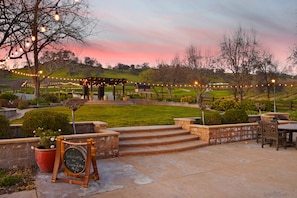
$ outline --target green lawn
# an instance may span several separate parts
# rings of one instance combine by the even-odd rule
[[[84,105],[78,109],[75,113],[75,121],[100,121],[107,122],[109,127],[137,126],[161,125],[174,124],[174,118],[189,117],[194,117],[201,116],[201,111],[196,108],[173,106],[164,106],[144,105],[122,106],[113,106],[91,105]],[[60,112],[67,114],[69,116],[69,120],[71,120],[71,110],[66,107],[52,107],[47,109],[46,110]],[[12,123],[21,123],[24,121],[22,119],[18,120],[12,121]],[[45,110],[45,109],[43,108],[34,110],[35,111]]]

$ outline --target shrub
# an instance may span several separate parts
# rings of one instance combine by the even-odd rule
[[[220,105],[221,99],[217,100],[216,99],[213,103],[212,101],[211,108],[219,111],[222,111],[222,108],[221,110]]]
[[[39,100],[39,104],[48,105],[50,104],[42,97],[40,97]],[[31,100],[28,100],[30,106],[31,105],[36,105],[37,103],[37,99],[35,98]]]
[[[268,112],[272,111],[273,111],[274,106],[273,108],[274,105],[272,101],[264,100],[258,102],[261,104],[263,104],[263,106],[264,106],[262,110],[265,111],[270,111]]]
[[[229,109],[235,109],[239,108],[239,104],[233,99],[221,99],[214,101],[212,104],[212,108],[219,111],[225,111]]]
[[[246,112],[242,109],[230,109],[226,111],[223,116],[223,122],[227,124],[231,124],[240,123],[248,122],[248,116]]]
[[[58,95],[59,101],[63,101],[69,98],[73,98],[72,94],[64,93],[65,92],[61,93],[58,93]]]
[[[8,119],[3,115],[0,115],[0,139],[8,138],[12,138],[12,134],[10,132],[10,123]]]
[[[249,115],[258,115],[260,113],[257,111],[248,110],[245,112]]]
[[[18,99],[18,96],[17,96],[12,93],[4,93],[0,95],[0,99],[5,99],[9,101],[14,101],[12,100]]]
[[[6,107],[13,108],[24,109],[29,107],[29,105],[28,101],[19,99],[16,99],[7,103]]]
[[[240,104],[240,106],[239,104],[240,109],[244,109],[246,111],[256,111],[258,110],[255,105],[257,102],[253,100],[243,100]]]
[[[204,117],[205,125],[217,125],[222,124],[222,117],[218,112],[206,111],[205,110]],[[200,124],[202,124],[202,120],[200,120]]]
[[[291,120],[297,121],[297,112],[295,111],[291,111],[293,112],[290,112],[289,116]]]
[[[20,109],[25,109],[29,107],[29,105],[28,101],[24,100],[19,100],[17,104],[17,108]]]
[[[8,103],[9,103],[7,99],[0,99],[0,107],[8,107]]]
[[[180,98],[180,102],[188,102],[190,104],[194,104],[196,101],[196,99],[192,96],[184,96]]]
[[[131,99],[142,99],[146,97],[139,94],[135,93],[136,94],[131,94],[129,95]]]
[[[22,132],[24,137],[30,137],[34,136],[33,131],[37,129],[39,127],[45,129],[51,129],[57,132],[60,128],[64,135],[65,134],[70,134],[71,132],[71,128],[69,122],[68,116],[65,114],[57,112],[53,112],[44,110],[45,111],[32,111],[28,112],[25,114],[22,128]]]
[[[51,93],[49,93],[44,95],[43,94],[43,98],[47,101],[52,103],[56,103],[60,101],[59,100],[58,98],[55,94]]]

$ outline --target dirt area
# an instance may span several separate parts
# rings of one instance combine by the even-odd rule
[[[10,193],[22,191],[27,190],[31,190],[36,188],[34,181],[34,175],[36,174],[37,170],[34,168],[29,168],[19,169],[15,168],[15,169],[6,170],[2,169],[0,169],[0,195],[5,194],[10,194]]]

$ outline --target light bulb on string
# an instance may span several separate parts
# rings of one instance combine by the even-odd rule
[[[30,42],[27,40],[25,44],[26,47],[29,47],[30,46]]]
[[[46,26],[44,25],[42,25],[40,29],[42,33],[43,32],[46,32]]]
[[[60,21],[60,16],[56,10],[56,12],[54,16],[54,20],[56,21]]]

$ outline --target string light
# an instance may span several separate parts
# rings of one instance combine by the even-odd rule
[[[54,16],[54,20],[56,21],[60,21],[60,16],[58,12],[56,11],[55,15]]]
[[[42,25],[40,29],[41,32],[46,32],[46,26],[44,25]]]
[[[127,81],[127,84],[140,84],[159,87],[172,87],[191,88],[196,87],[195,85],[189,84],[154,84],[142,82]],[[199,87],[206,88],[220,89],[224,88],[223,89],[237,88],[238,86],[226,85],[199,85]],[[81,78],[77,79],[73,78],[57,77],[51,76],[47,76],[43,75],[42,77],[54,80],[67,81],[76,81],[78,82],[82,80]],[[30,77],[34,77],[41,76],[41,71],[40,71],[36,74],[30,74],[13,70],[8,69],[8,71],[16,74]],[[242,85],[240,86],[238,87],[244,88],[252,88],[252,87],[256,88],[260,86],[264,87],[264,84],[259,85],[257,84],[255,85]],[[285,86],[296,87],[297,85],[291,84],[289,85],[280,83],[276,85],[280,87]],[[5,58],[8,60],[11,58],[9,57]],[[269,87],[269,85],[266,86]]]

